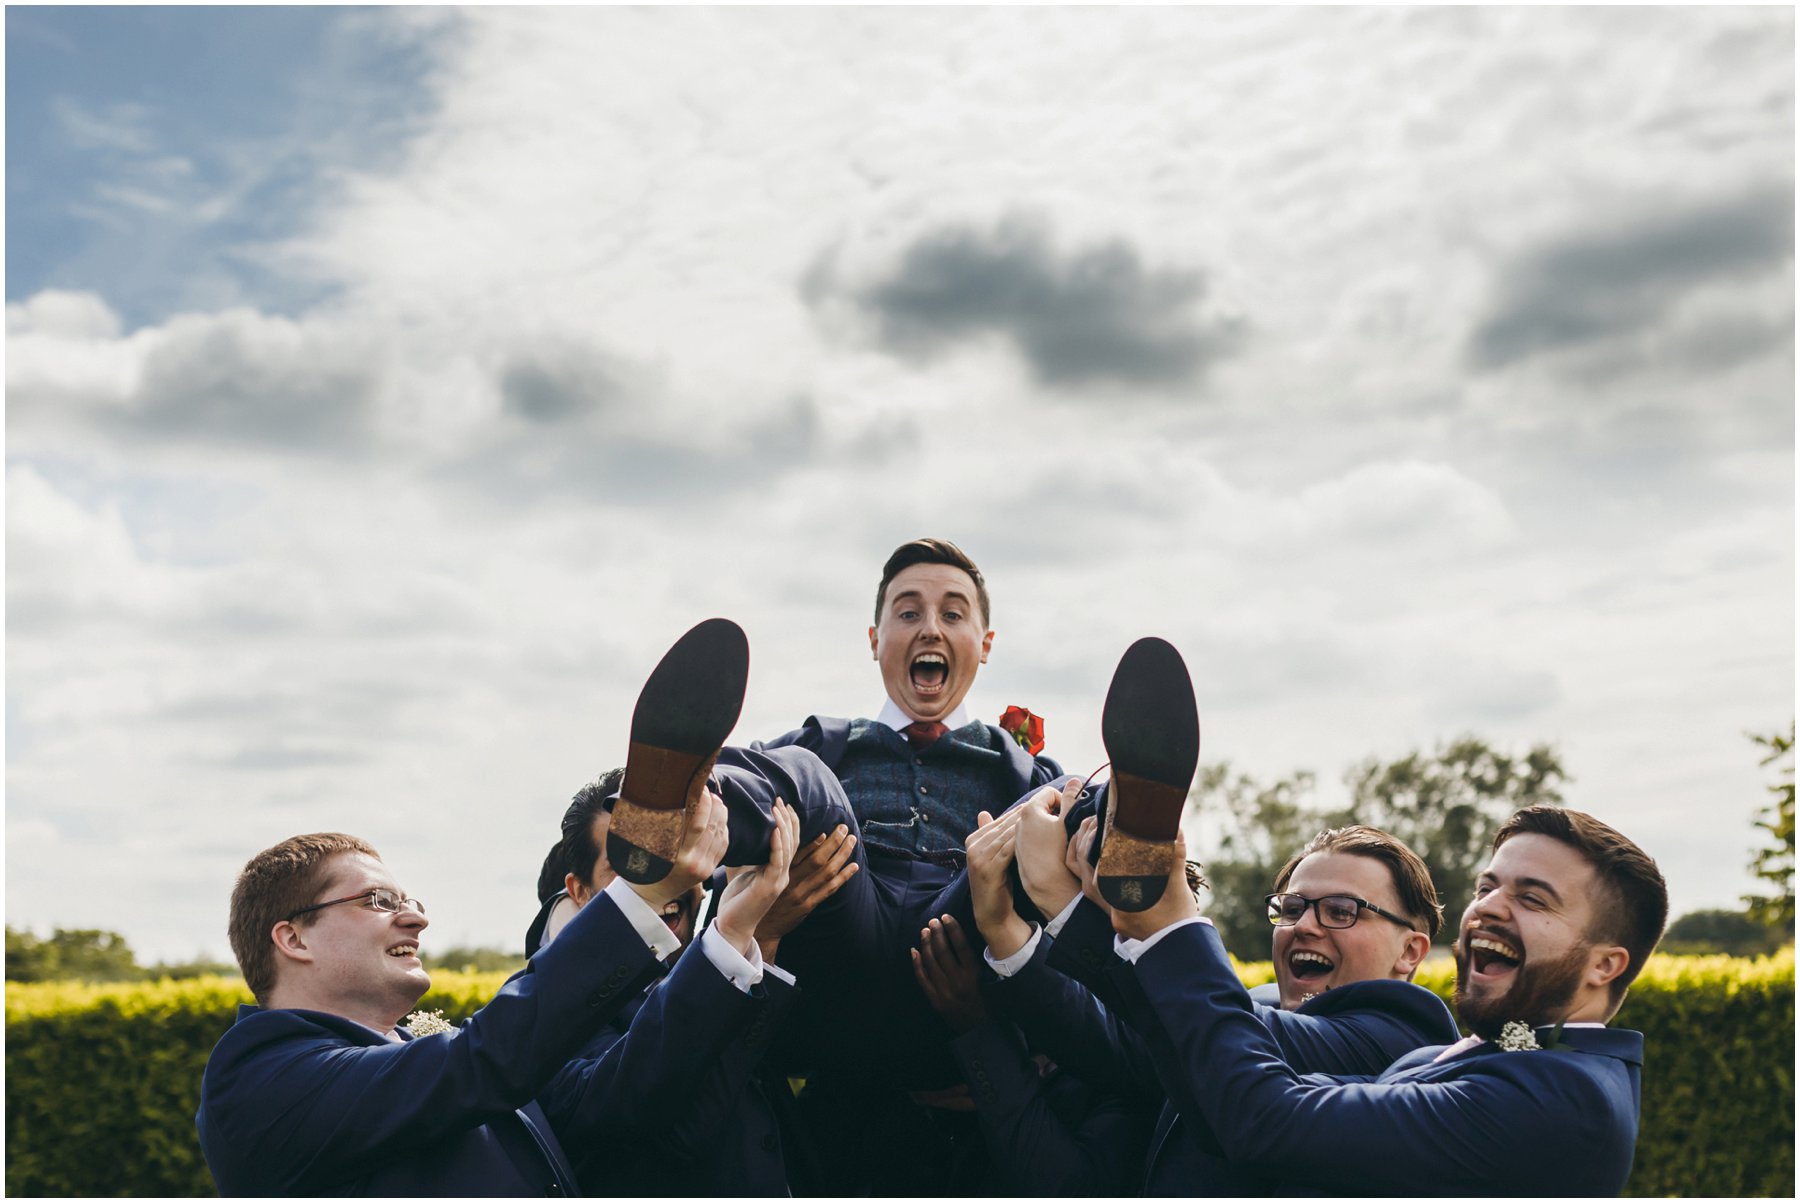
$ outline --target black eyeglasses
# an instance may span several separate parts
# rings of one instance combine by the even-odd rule
[[[1333,929],[1348,929],[1356,924],[1363,910],[1367,910],[1411,930],[1417,930],[1413,922],[1362,899],[1346,895],[1329,895],[1314,899],[1295,893],[1276,893],[1266,897],[1269,921],[1276,926],[1293,926],[1299,922],[1310,906],[1322,927]]]
[[[404,896],[395,891],[384,888],[373,888],[359,894],[309,905],[290,914],[284,921],[289,921],[300,915],[328,907],[350,902],[365,902],[371,909],[386,913],[396,913],[405,906],[422,915],[426,914],[424,904],[418,900]]]

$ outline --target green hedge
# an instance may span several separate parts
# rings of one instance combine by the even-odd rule
[[[194,1124],[202,1072],[213,1046],[233,1022],[239,1004],[253,1001],[240,979],[205,977],[185,980],[113,985],[6,983],[6,1193],[10,1196],[207,1196],[217,1193],[199,1150]],[[420,1007],[443,1010],[450,1019],[464,1019],[495,993],[508,974],[438,972]]]
[[[248,993],[235,979],[203,978],[185,981],[106,986],[8,984],[6,1000],[6,1190],[9,1195],[206,1195],[214,1192],[195,1140],[193,1118],[205,1059]],[[1639,1196],[1792,1196],[1794,1181],[1794,956],[1792,948],[1767,958],[1654,957],[1616,1021],[1646,1033],[1643,1122],[1629,1194]],[[464,1019],[496,991],[506,974],[439,972],[421,1007]],[[1421,973],[1422,984],[1448,997],[1454,974],[1448,963],[1433,963]],[[1267,963],[1241,966],[1247,984],[1266,982],[1272,975]]]

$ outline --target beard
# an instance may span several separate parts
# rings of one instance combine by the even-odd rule
[[[1490,1041],[1497,1040],[1506,1022],[1519,1021],[1535,1026],[1561,1019],[1579,988],[1591,946],[1583,941],[1555,961],[1535,963],[1528,958],[1514,973],[1512,981],[1503,993],[1489,997],[1475,997],[1468,988],[1470,961],[1465,939],[1452,948],[1458,974],[1454,998],[1457,1014],[1472,1033]]]

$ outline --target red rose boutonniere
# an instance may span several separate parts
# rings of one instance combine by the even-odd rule
[[[1045,746],[1043,718],[1022,707],[1008,706],[999,721],[999,727],[1008,733],[1031,755],[1036,756]]]

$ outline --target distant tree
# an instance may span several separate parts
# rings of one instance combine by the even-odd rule
[[[179,980],[203,976],[215,976],[236,977],[241,975],[237,964],[213,960],[203,955],[187,961],[173,962],[159,962],[141,970],[143,978],[154,980],[165,978]]]
[[[1534,744],[1522,757],[1509,755],[1472,736],[1465,736],[1427,756],[1417,751],[1388,764],[1371,758],[1350,770],[1345,779],[1352,792],[1351,820],[1387,831],[1407,843],[1427,863],[1450,923],[1442,934],[1446,942],[1454,933],[1454,920],[1472,897],[1475,878],[1486,864],[1495,830],[1517,810],[1534,805],[1562,805],[1559,786],[1569,779],[1555,751],[1547,744]]]
[[[1271,952],[1271,930],[1264,901],[1281,866],[1318,831],[1347,822],[1345,813],[1322,811],[1309,803],[1316,777],[1306,770],[1264,785],[1243,772],[1233,775],[1228,762],[1202,767],[1190,792],[1188,810],[1199,813],[1216,834],[1194,853],[1203,861],[1212,896],[1206,908],[1228,950],[1243,960],[1267,960]]]
[[[1721,909],[1710,909],[1685,914],[1671,923],[1659,948],[1662,952],[1680,955],[1727,954],[1737,956],[1752,956],[1773,952],[1780,941],[1771,929],[1741,912]]]
[[[9,981],[28,982],[50,980],[53,976],[52,955],[45,943],[29,931],[14,929],[8,924],[5,928],[6,950],[5,978]]]
[[[55,929],[50,937],[42,939],[25,930],[14,930],[9,924],[6,928],[6,979],[12,981],[81,980],[99,982],[136,980],[143,975],[124,937],[112,932],[94,929]]]
[[[1794,870],[1795,864],[1795,784],[1793,754],[1795,728],[1791,720],[1789,732],[1749,736],[1753,741],[1769,751],[1759,763],[1765,766],[1778,763],[1785,758],[1788,763],[1778,771],[1779,783],[1766,787],[1777,799],[1761,811],[1755,825],[1773,839],[1773,846],[1755,849],[1750,866],[1751,873],[1766,884],[1773,894],[1744,896],[1749,918],[1791,937],[1795,916]]]
[[[421,960],[426,968],[473,972],[514,972],[526,965],[526,958],[516,953],[489,948],[451,947],[439,953],[422,955]]]

